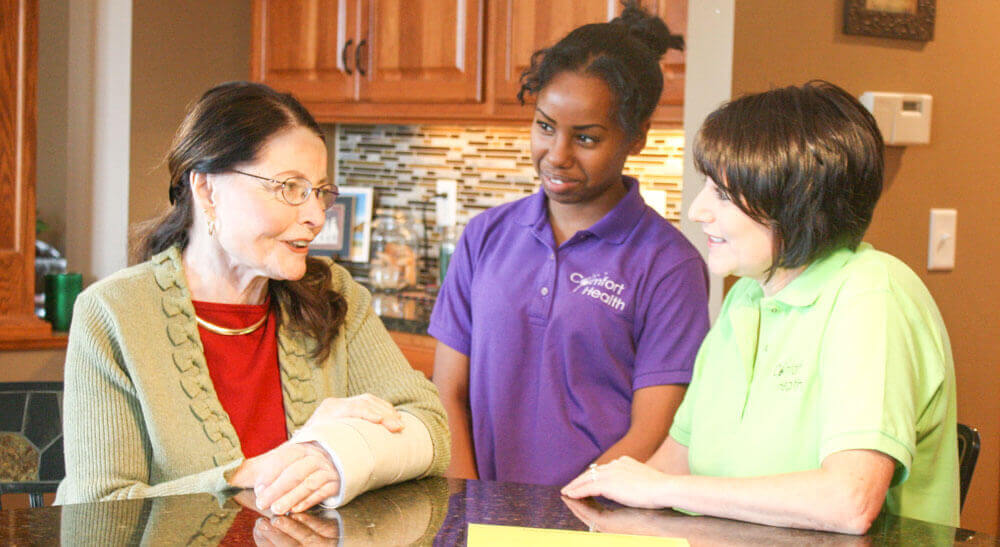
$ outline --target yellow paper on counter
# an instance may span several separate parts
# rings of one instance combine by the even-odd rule
[[[494,525],[470,523],[468,527],[467,544],[471,547],[484,547],[520,545],[522,546],[543,545],[547,547],[602,547],[622,545],[635,546],[689,546],[687,540],[680,538],[661,537],[620,534],[599,533],[583,531],[533,528],[514,526]]]

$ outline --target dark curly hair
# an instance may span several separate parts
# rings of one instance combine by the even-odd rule
[[[651,117],[660,97],[663,86],[662,72],[658,61],[669,48],[682,50],[684,46],[683,36],[671,34],[665,23],[659,18],[648,14],[640,8],[637,1],[626,1],[621,15],[609,22],[584,25],[575,29],[554,45],[533,53],[530,66],[521,74],[521,88],[516,96],[523,106],[528,95],[536,96],[556,75],[568,71],[580,72],[598,77],[605,81],[615,97],[616,119],[629,137],[639,135],[642,124]]]
[[[774,262],[769,270],[804,266],[842,247],[853,249],[857,247],[869,225],[883,186],[884,148],[882,136],[872,115],[853,95],[829,82],[814,80],[802,86],[791,86],[741,97],[721,107],[707,117],[696,137],[693,148],[694,163],[698,171],[712,179],[723,194],[752,219],[774,229]]]
[[[191,107],[176,133],[167,160],[170,174],[169,195],[171,206],[163,215],[140,225],[138,238],[132,260],[143,261],[175,245],[183,251],[189,243],[189,233],[194,216],[190,176],[192,172],[211,174],[225,172],[241,163],[253,161],[269,138],[283,130],[295,127],[306,127],[325,141],[322,130],[310,113],[292,95],[279,93],[264,84],[236,81],[221,84],[209,90]],[[299,280],[270,280],[268,284],[271,305],[280,324],[283,309],[287,314],[290,326],[311,336],[319,342],[314,357],[324,361],[346,316],[347,305],[343,295],[330,290],[331,274],[329,267],[321,260],[309,257],[306,263],[306,274]]]

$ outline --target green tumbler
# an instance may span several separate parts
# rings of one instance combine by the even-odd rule
[[[69,331],[75,299],[82,290],[82,273],[55,273],[45,275],[45,319],[50,322],[55,331]]]

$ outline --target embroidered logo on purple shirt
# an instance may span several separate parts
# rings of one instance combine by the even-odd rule
[[[617,282],[610,277],[607,272],[585,275],[574,271],[569,277],[570,281],[577,285],[572,292],[590,297],[600,301],[617,311],[623,311],[627,304],[621,297],[625,285],[621,282]]]

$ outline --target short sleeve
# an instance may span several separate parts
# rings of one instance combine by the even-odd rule
[[[675,414],[668,435],[678,443],[686,447],[690,447],[691,427],[691,413],[689,401],[694,400],[693,389],[695,389],[696,383],[692,382],[685,394],[681,404]]]
[[[890,291],[873,290],[841,297],[833,308],[820,351],[821,421],[819,456],[820,461],[834,452],[856,449],[876,450],[893,458],[898,463],[893,485],[905,481],[916,450],[916,424],[918,417],[919,387],[913,347],[905,317]]]
[[[643,315],[637,325],[638,329],[633,390],[655,385],[676,384],[686,384],[690,382],[695,358],[706,333],[709,329],[707,276],[704,264],[698,256],[679,263],[657,285],[652,293],[645,298],[646,304]]]
[[[475,254],[472,250],[473,242],[476,238],[478,224],[474,218],[460,238],[448,267],[447,273],[437,298],[431,316],[427,334],[462,354],[468,356],[471,350],[472,317],[471,302],[471,286],[475,270],[473,261]]]

